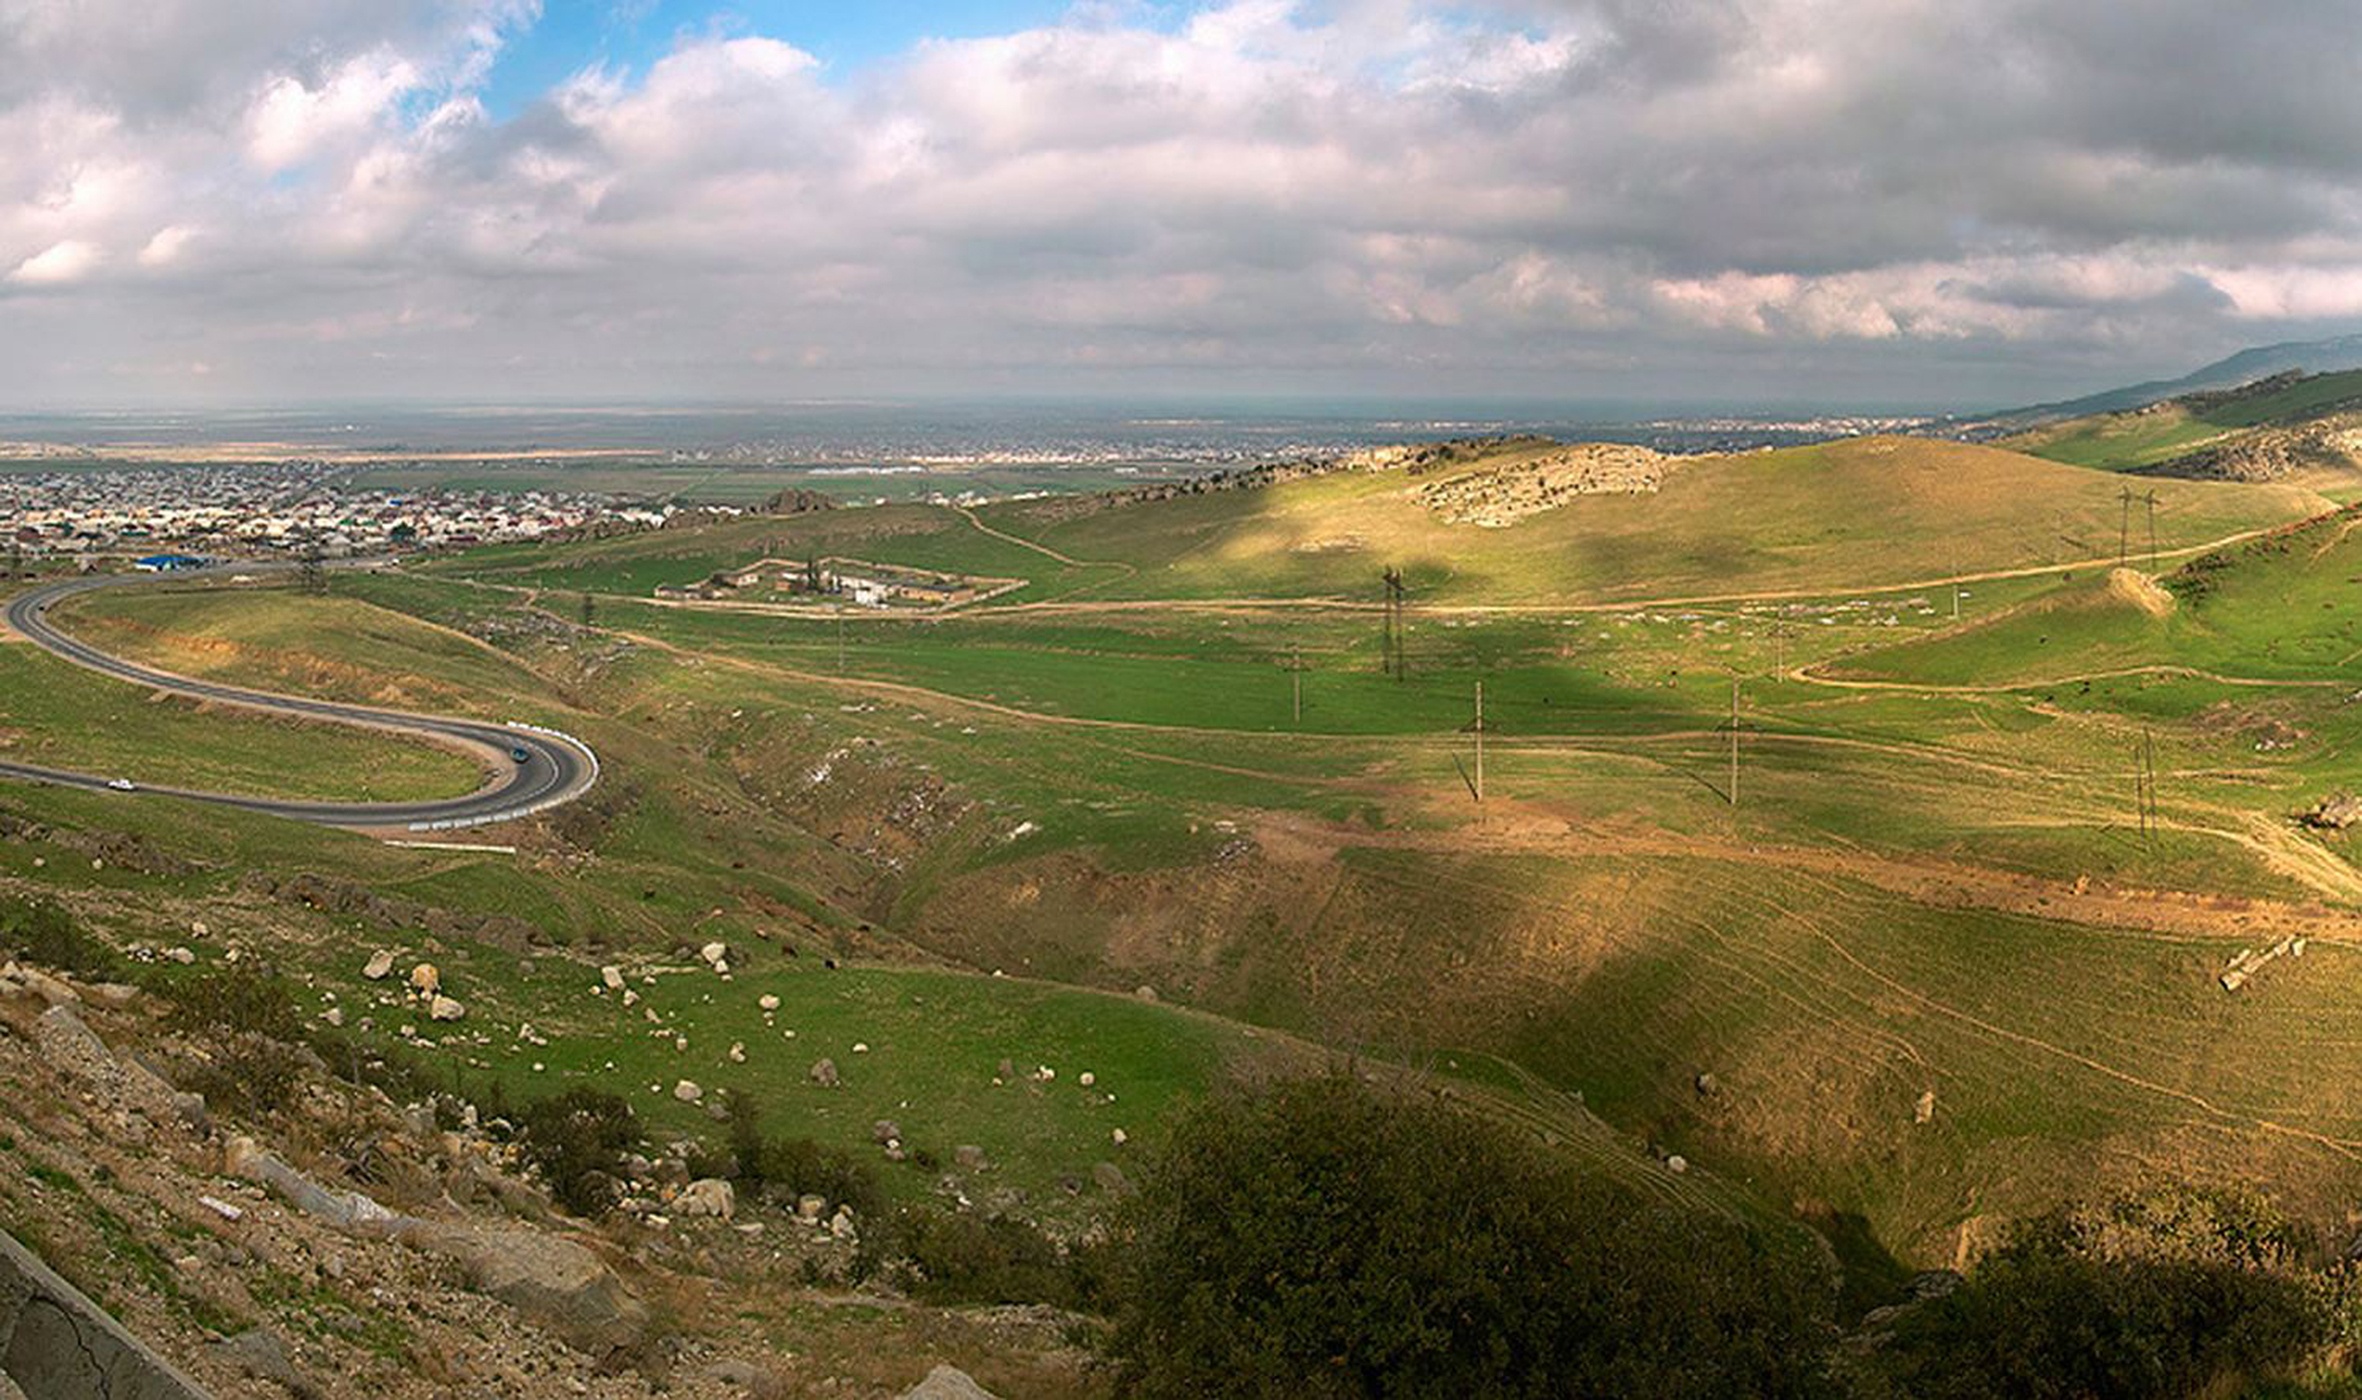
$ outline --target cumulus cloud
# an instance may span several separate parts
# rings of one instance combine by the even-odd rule
[[[887,392],[977,388],[1306,388],[1710,397],[1720,389],[1838,399],[1871,370],[1880,392],[1949,401],[2046,389],[2048,377],[2164,368],[2245,342],[2362,316],[2362,9],[2342,0],[2078,7],[2035,0],[1508,0],[1221,0],[1159,25],[1128,6],[1079,7],[1063,24],[975,39],[925,41],[858,71],[830,70],[786,33],[692,31],[643,69],[590,68],[496,119],[484,85],[537,21],[529,0],[27,0],[0,22],[0,260],[0,368],[20,395],[169,392],[203,362],[208,393],[256,396]]]

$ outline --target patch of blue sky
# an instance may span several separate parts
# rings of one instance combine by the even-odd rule
[[[817,56],[830,76],[837,79],[905,52],[928,38],[970,38],[1012,33],[1073,17],[1106,16],[1132,23],[1171,24],[1195,6],[1043,0],[856,0],[852,3],[817,3],[805,0],[548,0],[532,26],[511,36],[487,80],[482,99],[495,119],[510,117],[584,69],[598,67],[633,81],[685,39],[758,35],[784,41]]]

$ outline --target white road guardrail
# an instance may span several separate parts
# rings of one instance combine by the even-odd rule
[[[484,815],[430,822],[412,822],[406,828],[413,832],[438,832],[473,828],[526,818],[575,800],[595,787],[601,775],[601,767],[594,749],[576,736],[550,727],[512,720],[505,723],[508,728],[529,732],[557,740],[580,752],[589,765],[589,778],[578,789],[553,795],[527,805]]]

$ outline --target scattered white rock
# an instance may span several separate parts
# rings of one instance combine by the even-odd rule
[[[735,1210],[735,1194],[730,1182],[715,1178],[706,1178],[689,1183],[674,1200],[673,1207],[681,1216],[731,1220]]]
[[[856,1042],[852,1047],[852,1052],[856,1054],[865,1054],[869,1052],[869,1047],[866,1042]]]
[[[1111,1131],[1111,1141],[1114,1145],[1121,1146],[1128,1142],[1128,1135],[1125,1129],[1118,1127]]]
[[[374,953],[366,963],[362,973],[365,979],[372,981],[379,981],[391,974],[395,955],[389,950],[380,949]]]
[[[340,1028],[344,1025],[345,1017],[341,1007],[331,1007],[322,1013],[322,1021],[333,1028]]]
[[[685,1103],[695,1103],[702,1100],[703,1090],[701,1086],[692,1081],[684,1079],[676,1083],[672,1092],[676,1100]]]
[[[600,974],[602,984],[607,990],[622,991],[625,987],[625,982],[620,968],[613,965],[601,967]]]
[[[456,999],[440,995],[434,995],[429,1004],[430,1019],[437,1022],[456,1022],[464,1019],[467,1013],[464,1005]]]
[[[734,1042],[728,1052],[728,1057],[731,1062],[741,1064],[745,1063],[747,1058],[746,1050],[744,1044]]]
[[[440,991],[441,983],[439,971],[433,964],[422,962],[414,967],[409,975],[408,984],[413,990],[421,994],[430,996]]]
[[[759,998],[758,1004],[760,1009],[765,1012],[775,1012],[781,1007],[781,1000],[776,994],[765,994]]]
[[[162,950],[159,956],[165,960],[183,966],[193,965],[197,960],[194,951],[182,945]]]
[[[700,951],[701,959],[710,965],[718,965],[723,963],[727,954],[726,945],[720,942],[708,942]]]
[[[1079,1075],[1077,1081],[1080,1086],[1087,1088],[1094,1086],[1096,1082],[1095,1073],[1086,1071]]]

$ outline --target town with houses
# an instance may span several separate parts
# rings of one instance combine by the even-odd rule
[[[397,492],[353,487],[346,481],[346,469],[327,463],[301,461],[263,465],[141,467],[0,475],[0,529],[13,561],[135,559],[152,568],[185,565],[216,557],[264,557],[285,553],[337,557],[548,538],[591,527],[651,528],[663,525],[679,508],[600,495],[545,492]]]

